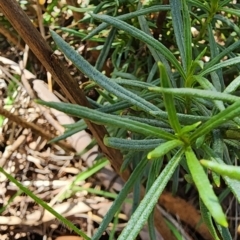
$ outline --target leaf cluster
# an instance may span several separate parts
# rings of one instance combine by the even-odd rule
[[[157,4],[151,1],[144,5],[129,1],[123,6],[123,1],[103,2],[88,12],[88,20],[103,22],[83,39],[97,39],[101,31],[107,32],[99,57],[95,66],[91,65],[54,31],[50,32],[58,47],[73,64],[84,74],[89,78],[90,82],[84,89],[96,88],[100,95],[96,102],[91,101],[93,109],[66,103],[38,102],[76,117],[90,120],[95,123],[107,126],[110,136],[106,136],[104,142],[107,146],[119,149],[123,152],[125,157],[121,169],[134,165],[134,170],[128,181],[116,199],[93,238],[98,240],[118,210],[129,192],[142,176],[146,176],[147,194],[135,210],[118,239],[134,239],[148,220],[151,239],[155,239],[154,232],[154,222],[150,220],[153,209],[167,184],[180,167],[191,179],[199,194],[200,209],[204,220],[214,238],[232,239],[227,229],[228,223],[218,197],[214,191],[213,186],[219,187],[221,177],[239,202],[239,167],[233,166],[239,155],[240,99],[238,95],[239,82],[239,59],[237,52],[240,46],[238,25],[232,19],[240,15],[239,7],[226,0],[199,1],[185,0],[171,0],[169,5]],[[168,11],[165,27],[170,26],[169,33],[164,28],[163,33],[170,35],[173,40],[170,47],[166,47],[163,41],[153,38],[151,34],[153,30],[149,15],[161,11]],[[111,78],[104,75],[101,70],[108,56],[111,56],[114,68]],[[67,127],[67,131],[61,138],[66,137],[87,127],[81,120],[76,124]],[[228,35],[224,35],[225,45],[217,36],[216,32],[225,33],[226,27]],[[145,47],[137,58],[133,49]],[[72,34],[79,34],[74,30],[61,29]],[[211,170],[213,182],[211,183],[207,169]],[[195,37],[192,31],[194,27],[198,33]],[[118,9],[124,10],[120,16]],[[175,181],[175,187],[179,184]]]

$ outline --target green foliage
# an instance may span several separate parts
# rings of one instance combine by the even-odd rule
[[[59,28],[70,35],[98,42],[104,42],[94,68],[89,63],[55,32],[51,31],[52,37],[58,47],[90,81],[85,86],[84,91],[94,88],[101,94],[97,101],[92,101],[93,109],[67,103],[37,102],[77,117],[107,126],[110,136],[104,138],[104,144],[121,150],[124,156],[123,169],[130,165],[134,165],[134,171],[103,220],[98,230],[92,239],[99,239],[113,218],[119,212],[121,205],[133,187],[137,189],[140,177],[142,182],[147,179],[147,193],[133,214],[119,237],[120,240],[135,239],[147,221],[151,239],[155,238],[152,212],[160,196],[171,178],[174,182],[175,190],[177,193],[177,172],[181,167],[190,184],[196,187],[199,195],[200,208],[203,220],[207,225],[214,239],[230,239],[227,218],[213,186],[220,186],[220,177],[224,180],[227,187],[240,203],[240,176],[239,167],[235,167],[236,156],[240,156],[238,142],[240,138],[239,129],[240,125],[239,70],[239,40],[240,32],[237,18],[240,14],[239,5],[233,5],[231,1],[223,0],[202,1],[184,0],[170,0],[170,5],[162,5],[155,1],[144,1],[144,6],[136,1],[127,0],[123,1],[92,1],[84,8],[67,7],[73,11],[84,12],[84,21],[98,26],[91,32],[76,29]],[[151,34],[158,27],[150,15],[160,11],[168,11],[159,39],[155,39]],[[67,127],[65,134],[53,141],[65,138],[85,128],[86,124],[82,121]],[[106,58],[110,58],[113,68],[111,77],[107,77],[101,72]],[[203,166],[211,170],[213,183],[209,180],[208,173]],[[45,22],[49,22],[50,7],[45,14]],[[192,27],[196,29],[197,33],[193,33]],[[150,176],[145,176],[147,169]]]
[[[125,81],[121,76],[128,76],[121,73],[116,80],[108,78],[91,66],[53,31],[52,36],[56,44],[71,61],[86,75],[100,87],[108,91],[114,98],[114,102],[108,100],[103,104],[114,105],[126,101],[134,112],[124,117],[116,116],[120,109],[108,111],[108,114],[102,112],[101,108],[93,110],[70,104],[39,102],[72,115],[88,119],[97,123],[124,129],[128,131],[137,133],[136,139],[125,140],[125,132],[122,136],[112,136],[104,140],[105,144],[122,150],[126,154],[130,151],[138,150],[146,153],[149,159],[160,158],[165,155],[170,156],[170,160],[161,172],[159,176],[148,185],[148,192],[132,216],[127,226],[118,239],[134,239],[150,215],[156,202],[181,160],[186,162],[190,176],[199,193],[202,215],[214,238],[218,239],[212,219],[218,224],[225,228],[229,225],[218,199],[213,190],[207,175],[201,164],[222,176],[231,190],[236,194],[234,183],[229,178],[239,179],[239,168],[212,161],[197,160],[203,158],[218,159],[219,157],[211,155],[215,148],[213,134],[216,130],[220,132],[219,139],[224,142],[226,133],[230,125],[232,129],[239,129],[239,117],[240,108],[239,97],[231,93],[239,87],[238,75],[231,75],[232,81],[229,85],[223,80],[225,71],[231,69],[240,61],[232,52],[239,47],[239,40],[232,39],[225,48],[221,48],[214,38],[212,32],[216,25],[216,17],[218,12],[225,9],[227,13],[238,16],[238,10],[228,7],[229,1],[214,1],[203,3],[199,1],[184,1],[170,0],[170,7],[171,11],[169,16],[173,28],[170,32],[175,35],[176,42],[171,42],[175,51],[170,50],[162,43],[151,36],[145,21],[149,21],[148,17],[143,15],[153,6],[146,6],[142,9],[140,4],[135,12],[117,17],[113,15],[91,14],[92,18],[104,22],[85,38],[91,38],[110,25],[118,29],[116,36],[123,32],[128,35],[131,45],[135,39],[140,40],[139,45],[146,44],[150,51],[145,54],[153,55],[153,59],[146,57],[153,64],[157,60],[160,72],[161,87],[157,87],[158,83],[153,81],[157,69],[150,66],[151,79],[146,77],[138,79],[139,75],[134,70]],[[101,225],[100,229],[93,239],[97,239],[110,221],[120,205],[115,203]],[[149,102],[145,95],[149,90],[159,93],[158,97]],[[161,128],[152,126],[144,120],[153,120],[159,123],[163,121],[167,126]],[[199,26],[200,31],[197,37],[193,38],[191,32],[191,26]],[[136,25],[126,20],[138,16],[140,28]],[[195,117],[191,124],[180,117],[183,113],[185,117]],[[225,142],[226,146],[225,151],[233,150],[238,152],[239,150]],[[113,63],[121,71],[120,65],[116,63],[118,57],[114,56]],[[139,167],[147,163],[144,158],[139,160]],[[202,39],[211,43],[206,46],[199,43]],[[202,58],[210,56],[210,61],[205,63]],[[192,12],[196,7],[199,11],[199,16]],[[202,12],[207,21],[200,21]],[[196,117],[205,117],[201,124]],[[215,176],[215,181],[219,186],[219,177]],[[227,55],[229,60],[220,61]],[[133,173],[130,181],[137,176]],[[133,57],[132,53],[128,52],[127,56]],[[173,74],[169,67],[175,69]],[[122,193],[127,194],[125,187]],[[207,155],[203,154],[207,147]],[[153,222],[149,220],[150,228]],[[133,115],[138,117],[132,120]],[[130,68],[123,69],[128,72]],[[230,25],[236,30],[235,25]],[[227,24],[223,19],[222,23]]]

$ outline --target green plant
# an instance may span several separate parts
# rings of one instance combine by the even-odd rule
[[[140,4],[137,11],[128,15],[119,17],[91,14],[92,18],[105,22],[94,30],[94,34],[110,25],[139,40],[147,45],[155,62],[158,62],[160,74],[160,88],[158,81],[142,79],[109,79],[80,56],[62,39],[55,32],[51,33],[55,42],[62,51],[75,65],[79,69],[107,93],[114,101],[93,110],[71,104],[38,102],[57,109],[74,116],[119,129],[124,129],[131,132],[131,140],[126,140],[126,130],[116,138],[116,130],[104,140],[108,146],[121,149],[126,156],[123,166],[134,164],[131,151],[140,151],[137,167],[109,211],[93,239],[98,239],[114,216],[128,192],[140,176],[146,169],[146,165],[162,161],[166,158],[167,162],[163,169],[152,169],[149,173],[148,192],[135,211],[118,239],[134,239],[137,235],[149,217],[159,197],[178,166],[182,166],[191,177],[198,191],[202,215],[214,238],[219,239],[217,232],[225,239],[228,224],[224,213],[206,172],[201,164],[213,170],[212,174],[217,183],[219,177],[215,174],[220,174],[239,202],[240,196],[237,190],[240,183],[231,178],[238,178],[239,169],[232,166],[225,168],[225,164],[232,165],[239,150],[237,142],[239,138],[238,130],[240,122],[239,115],[240,108],[239,97],[234,94],[240,84],[237,74],[231,76],[231,82],[228,86],[224,80],[225,70],[239,72],[238,63],[240,59],[234,52],[239,47],[239,39],[230,39],[227,46],[220,46],[214,38],[214,31],[222,31],[216,27],[217,21],[221,21],[236,30],[238,26],[233,23],[229,24],[225,15],[216,15],[221,11],[235,16],[239,16],[239,9],[228,1],[215,1],[205,2],[185,0],[181,1],[171,0],[171,21],[176,42],[175,49],[177,50],[175,54],[149,34],[148,22],[144,16]],[[122,20],[132,16],[138,16],[140,29]],[[192,38],[191,29],[194,25],[201,26],[201,31],[196,38]],[[132,112],[124,116],[117,115],[126,108],[130,108]],[[149,75],[155,76],[156,68],[154,63]],[[202,45],[198,42],[204,39],[209,45]],[[205,56],[211,57],[209,62],[202,61]],[[236,136],[230,134],[229,129],[235,130]],[[149,229],[153,228],[153,221],[149,221]],[[199,161],[199,159],[207,159],[212,162]],[[113,38],[111,34],[117,34],[110,31],[109,38]],[[197,8],[198,13],[191,12]],[[225,155],[230,157],[227,162]],[[221,61],[227,55],[227,60]],[[206,18],[204,22],[199,19]],[[145,10],[152,7],[147,6]],[[102,52],[107,48],[103,47]],[[87,38],[94,35],[90,34]],[[156,147],[159,141],[160,145]]]

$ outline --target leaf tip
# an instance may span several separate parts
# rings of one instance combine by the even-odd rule
[[[147,158],[149,160],[153,159],[152,158],[152,154],[150,153],[152,152],[148,153]]]

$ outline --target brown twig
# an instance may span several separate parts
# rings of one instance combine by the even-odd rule
[[[170,212],[171,214],[176,215],[184,222],[186,223],[196,231],[206,240],[212,240],[213,238],[210,233],[206,225],[202,222],[200,213],[196,209],[195,207],[190,204],[190,203],[185,201],[184,199],[177,197],[173,197],[171,193],[167,192],[164,192],[160,197],[158,203]]]
[[[29,122],[28,122],[22,118],[12,113],[1,107],[0,108],[0,115],[1,115],[9,119],[9,120],[18,124],[25,128],[29,128],[34,132],[44,138],[48,140],[50,140],[56,137],[52,134],[48,132],[46,132],[46,130],[39,126],[33,123]],[[63,142],[57,142],[59,143],[55,143],[64,149],[71,150],[69,151],[75,152],[73,148],[68,144]]]
[[[167,12],[168,11],[160,11],[158,14],[156,21],[156,25],[157,27],[158,28],[154,29],[153,35],[155,39],[159,39],[159,35],[161,34],[163,26],[166,20]],[[162,4],[165,5],[169,4],[169,0],[163,0]]]
[[[24,42],[19,38],[12,32],[4,26],[1,23],[0,25],[0,34],[1,34],[6,37],[5,38],[16,46],[21,50],[24,50]]]

